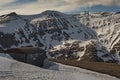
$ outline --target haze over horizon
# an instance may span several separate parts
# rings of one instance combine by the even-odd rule
[[[66,13],[71,13],[69,14],[76,13],[80,13],[80,11],[84,11],[99,12],[119,12],[120,10],[120,0],[83,0],[85,1],[81,0],[3,0],[2,2],[1,0],[0,7],[0,15],[5,14],[12,12],[15,12],[19,14],[37,14],[47,10],[54,10]]]

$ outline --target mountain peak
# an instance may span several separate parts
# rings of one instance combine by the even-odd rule
[[[62,12],[51,10],[47,10],[41,13],[47,14],[52,13],[60,13]]]
[[[14,12],[0,16],[0,24],[3,24],[9,22],[9,21],[18,19],[18,15]]]
[[[10,12],[12,13],[7,14],[7,16],[16,16],[18,15],[14,12]]]
[[[62,17],[67,15],[58,11],[51,10],[47,10],[41,13],[44,15],[47,15],[49,17]]]

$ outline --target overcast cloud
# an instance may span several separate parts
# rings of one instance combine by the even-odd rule
[[[120,6],[120,0],[4,0],[0,1],[0,14],[3,14],[11,12],[16,12],[20,14],[36,14],[46,10],[55,10],[63,12],[69,12],[74,10],[75,11],[76,9],[80,9],[82,7],[91,7],[96,5],[111,6]]]

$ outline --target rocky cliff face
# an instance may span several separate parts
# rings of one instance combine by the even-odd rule
[[[74,40],[79,42],[80,41],[85,41],[86,43],[90,41],[92,39],[96,40],[101,43],[103,43],[99,45],[102,45],[106,47],[105,51],[102,47],[101,50],[103,53],[105,55],[111,52],[108,51],[115,52],[110,50],[114,49],[114,46],[117,42],[118,44],[119,38],[119,13],[88,13],[77,15],[68,15],[60,12],[54,11],[46,11],[42,13],[37,15],[29,15],[27,16],[23,15],[19,15],[15,13],[12,13],[0,16],[0,47],[1,49],[5,49],[18,47],[25,47],[29,46],[36,47],[40,47],[46,51],[48,55],[52,55],[51,54],[50,50],[52,50],[55,46],[60,45],[62,45],[62,42],[68,42]],[[91,60],[91,53],[92,55],[94,54],[92,47],[93,49],[95,45],[91,44],[84,45],[87,47],[81,47],[77,46],[80,43],[77,43],[76,46],[77,48],[73,48],[72,53],[72,54],[78,49],[78,51],[84,50],[86,51],[84,54],[84,58],[80,58],[82,57],[79,55],[72,57],[80,60],[87,60],[89,57]],[[109,59],[108,61],[112,60],[111,58],[107,58]],[[108,55],[110,57],[115,55]],[[95,51],[95,55],[97,55],[97,51],[96,53]],[[95,44],[97,44],[96,41]],[[81,55],[83,54],[81,53],[80,53]],[[116,58],[117,57],[113,58],[116,59]],[[95,59],[96,60],[99,58]],[[100,60],[102,59],[101,57]],[[96,47],[95,50],[96,51]]]

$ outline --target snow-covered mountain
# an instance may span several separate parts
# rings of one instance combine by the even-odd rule
[[[120,13],[118,12],[114,13],[116,12],[107,13],[107,12],[96,13],[85,12],[83,13],[79,14],[81,15],[75,15],[76,18],[83,24],[89,27],[95,31],[96,31],[97,35],[97,36],[99,40],[102,44],[104,46],[108,49],[108,51],[114,52],[119,51],[120,51],[119,49],[120,47],[119,43],[120,41]]]
[[[116,12],[108,12],[110,13],[105,12],[97,13],[84,12],[79,15],[72,15],[77,18],[80,22],[81,23],[89,27],[95,31],[96,31],[99,42],[105,47],[106,47],[109,52],[112,53],[118,53],[114,55],[117,55],[119,58],[120,54],[120,48],[119,50],[120,46],[120,43],[119,45],[120,41],[120,13],[118,12],[114,13]],[[120,58],[119,59],[120,61]]]
[[[84,54],[80,52],[77,56],[79,57],[78,60],[82,60],[79,58],[83,57],[80,55],[84,55],[84,57],[91,58],[90,56],[92,53],[92,57],[94,54],[98,57],[102,56],[106,57],[107,59],[107,61],[112,61],[113,63],[115,59],[116,60],[118,61],[119,56],[116,57],[116,52],[111,54],[110,53],[109,51],[112,50],[114,45],[119,39],[119,30],[116,28],[120,28],[118,27],[119,22],[116,23],[117,20],[118,22],[119,13],[97,13],[95,14],[91,13],[88,15],[89,14],[72,15],[68,15],[60,12],[54,11],[45,11],[40,14],[34,15],[19,15],[15,13],[12,13],[0,16],[0,48],[3,49],[18,47],[27,47],[25,46],[39,47],[43,48],[47,53],[48,54],[54,54],[50,52],[55,46],[62,45],[62,42],[77,41],[81,41],[81,42],[77,44],[86,46],[89,44],[85,44],[92,41],[93,39],[98,41],[93,41],[94,43],[95,44],[94,46],[93,43],[91,43],[93,48],[100,40],[101,43],[98,45],[103,46],[107,47],[103,49],[101,46],[100,53],[96,52],[96,54],[94,52],[90,51],[91,53],[89,56],[87,53],[84,53]],[[90,48],[86,50],[89,52],[89,49],[92,49]],[[106,54],[110,54],[110,55],[105,56]],[[78,49],[83,49],[83,47]],[[97,46],[94,50],[96,50]],[[105,60],[106,59],[102,60],[105,61]],[[110,25],[111,27],[108,26]],[[96,28],[99,27],[101,28]],[[107,39],[108,41],[105,40]],[[99,58],[102,59],[104,58]],[[110,28],[110,32],[109,30]]]
[[[18,15],[14,13],[9,14],[1,16],[0,19],[0,44],[1,48],[19,47],[24,46],[36,46],[43,47],[47,49],[51,46],[52,46],[62,43],[60,42],[66,40],[71,39],[86,40],[98,38],[96,37],[96,33],[91,29],[83,25],[79,22],[73,17],[71,15],[67,15],[59,12],[53,11],[47,11],[42,13],[38,15],[27,16],[19,15]]]

